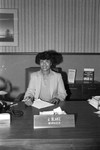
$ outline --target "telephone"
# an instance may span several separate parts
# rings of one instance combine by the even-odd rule
[[[23,111],[19,110],[15,110],[10,106],[13,106],[13,104],[8,105],[7,103],[1,100],[0,101],[0,113],[9,113],[14,116],[19,117],[23,116],[24,112],[23,114]]]

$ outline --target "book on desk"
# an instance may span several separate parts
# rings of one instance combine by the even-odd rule
[[[84,68],[83,75],[83,81],[86,82],[93,82],[94,80],[94,68]]]

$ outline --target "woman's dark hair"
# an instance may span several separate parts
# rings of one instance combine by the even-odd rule
[[[52,57],[50,53],[47,51],[43,51],[45,52],[41,52],[37,54],[35,60],[36,64],[40,64],[40,60],[50,60],[52,64],[53,62]]]
[[[63,61],[63,57],[62,57],[61,53],[59,53],[54,50],[50,50],[42,52],[41,52],[37,54],[35,60],[36,64],[40,64],[40,60],[50,60],[52,65],[52,67],[54,67],[59,64]]]

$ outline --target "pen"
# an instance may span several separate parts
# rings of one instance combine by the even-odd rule
[[[18,105],[18,103],[14,104],[11,104],[10,107],[12,107]]]

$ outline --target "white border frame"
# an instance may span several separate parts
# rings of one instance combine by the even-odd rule
[[[0,40],[0,46],[18,46],[18,18],[17,9],[2,9],[1,7],[0,12],[1,13],[5,13],[5,14],[9,13],[14,14],[14,42],[1,42]]]

